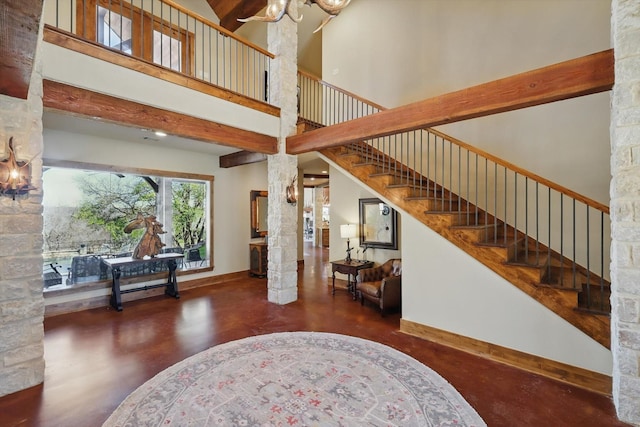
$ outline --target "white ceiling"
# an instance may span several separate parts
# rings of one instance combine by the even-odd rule
[[[57,130],[91,136],[95,136],[141,144],[172,148],[180,148],[190,151],[218,156],[229,154],[239,150],[236,148],[169,135],[165,137],[159,137],[155,135],[154,130],[131,127],[99,120],[45,110],[43,117],[43,128]]]
[[[179,149],[216,156],[221,156],[239,151],[237,148],[170,135],[162,137],[156,136],[153,129],[145,129],[117,124],[94,119],[61,113],[45,109],[43,116],[43,128],[49,129],[130,142],[133,143]],[[315,153],[307,153],[298,156],[299,167],[307,174],[319,174],[328,173],[328,164]],[[313,180],[306,179],[303,184],[316,186],[326,184],[328,180]]]

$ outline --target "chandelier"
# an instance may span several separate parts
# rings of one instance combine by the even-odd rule
[[[303,15],[296,19],[292,16],[290,9],[292,6],[292,2],[299,2],[300,5],[304,4],[310,6],[315,3],[325,12],[330,15],[324,19],[318,28],[313,32],[315,33],[321,30],[330,20],[334,18],[349,4],[351,0],[306,0],[302,3],[303,0],[275,0],[268,5],[264,16],[257,15],[247,18],[237,19],[241,22],[257,21],[266,22],[276,22],[281,20],[286,13],[294,22],[301,22]]]

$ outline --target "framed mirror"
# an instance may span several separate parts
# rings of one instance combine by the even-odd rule
[[[267,223],[268,207],[268,191],[261,191],[251,190],[250,195],[251,223],[251,238],[258,238],[266,236],[268,231]]]
[[[397,250],[397,212],[379,199],[375,198],[360,199],[359,204],[360,228],[359,232],[360,238],[360,247],[379,248]]]

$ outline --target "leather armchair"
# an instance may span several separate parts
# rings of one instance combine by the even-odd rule
[[[391,259],[383,264],[375,267],[359,270],[357,277],[356,290],[362,305],[365,299],[370,301],[379,306],[382,315],[391,310],[400,309],[401,305],[401,280],[402,268],[401,259]]]

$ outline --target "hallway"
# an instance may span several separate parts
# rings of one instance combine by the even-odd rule
[[[331,296],[330,280],[327,276],[328,249],[305,244],[304,268],[299,273],[299,300],[281,307],[266,301],[266,279],[250,278],[181,292],[181,300],[159,297],[126,303],[121,313],[102,308],[48,318],[45,322],[45,384],[0,398],[0,426],[67,427],[100,426],[125,397],[151,377],[176,362],[217,344],[253,335],[289,331],[319,331],[346,334],[377,341],[402,351],[428,365],[452,384],[476,410],[489,426],[625,426],[616,419],[612,399],[403,334],[399,332],[399,313],[381,317],[373,306],[353,301],[345,290],[337,290],[335,296]]]

